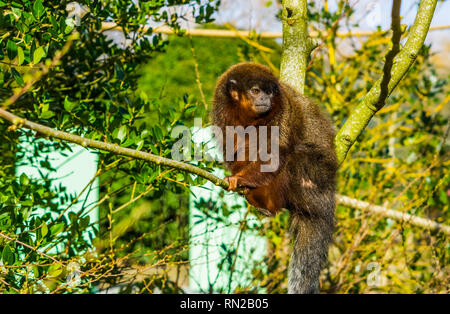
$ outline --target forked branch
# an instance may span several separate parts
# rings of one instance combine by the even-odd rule
[[[437,2],[437,0],[421,0],[414,23],[409,33],[408,39],[402,49],[397,53],[400,46],[399,42],[400,22],[399,12],[400,0],[394,0],[392,15],[392,27],[393,33],[392,40],[393,44],[391,50],[387,55],[382,77],[376,81],[370,90],[352,112],[348,119],[339,131],[335,139],[335,143],[337,156],[340,163],[344,161],[348,151],[368,124],[371,119],[385,104],[386,100],[407,72],[414,62],[423,44],[429,29]]]

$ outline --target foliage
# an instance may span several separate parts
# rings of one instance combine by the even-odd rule
[[[176,7],[182,5],[198,23],[210,22],[219,1],[182,0],[166,1],[83,1],[69,3],[62,1],[25,0],[21,1],[0,1],[0,94],[2,105],[12,95],[30,82],[37,81],[19,100],[12,104],[10,110],[30,120],[87,137],[167,156],[173,140],[169,138],[168,126],[178,123],[188,109],[194,109],[187,98],[176,107],[166,108],[136,92],[139,66],[158,53],[162,52],[168,42],[159,34],[152,34],[152,28],[143,31],[140,26],[150,21],[171,26],[177,33],[180,29]],[[104,243],[99,241],[99,251],[91,250],[89,240],[81,236],[92,224],[83,212],[61,215],[62,211],[69,212],[76,199],[65,193],[63,189],[55,188],[47,177],[38,180],[25,176],[15,177],[14,160],[23,154],[19,139],[28,138],[36,158],[46,151],[71,149],[65,142],[42,142],[27,131],[9,132],[7,123],[0,121],[2,159],[1,165],[0,246],[1,253],[0,286],[1,292],[88,292],[99,278],[114,274],[113,281],[119,279],[118,270],[126,264],[123,257],[116,256],[110,246],[102,250]],[[105,187],[116,176],[126,176],[133,187],[133,192],[142,197],[149,193],[160,196],[162,190],[180,193],[180,188],[167,180],[177,180],[178,172],[162,171],[156,166],[99,152],[98,176]],[[108,230],[98,229],[96,236],[101,239],[111,236],[116,202],[107,202],[110,211],[100,222],[107,221]],[[150,125],[143,119],[146,112],[160,112],[161,118]],[[68,265],[79,265],[79,283],[66,282],[73,272]],[[119,195],[127,185],[113,191],[111,184],[101,190],[108,196]],[[102,22],[115,22],[122,30],[102,30]],[[71,17],[67,15],[74,7],[88,13]],[[58,245],[64,244],[54,255],[47,252]],[[196,184],[199,180],[185,176],[186,183]],[[51,162],[45,162],[41,166],[53,172]],[[162,285],[162,280],[154,280],[154,285]],[[45,215],[37,214],[44,209]],[[165,264],[158,259],[159,265]]]

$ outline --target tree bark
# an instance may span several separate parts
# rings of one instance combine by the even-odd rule
[[[282,52],[280,70],[280,79],[294,88],[302,94],[304,93],[305,80],[305,76],[308,62],[308,58],[312,50],[315,46],[314,41],[309,37],[307,28],[308,24],[307,17],[307,0],[284,0],[282,6],[283,40]]]

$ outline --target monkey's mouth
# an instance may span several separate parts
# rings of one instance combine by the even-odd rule
[[[265,104],[255,104],[254,109],[255,107],[255,111],[259,114],[262,114],[267,112],[270,111],[271,107],[269,103],[269,105]]]

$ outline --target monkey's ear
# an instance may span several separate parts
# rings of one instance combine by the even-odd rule
[[[239,99],[239,91],[237,83],[237,81],[233,79],[232,79],[228,81],[227,86],[227,90],[230,95],[234,100],[238,101]]]

